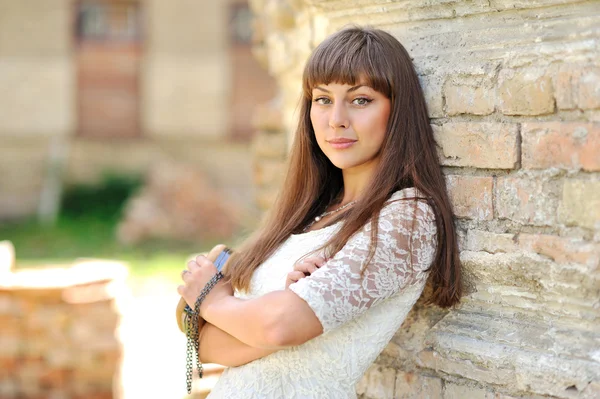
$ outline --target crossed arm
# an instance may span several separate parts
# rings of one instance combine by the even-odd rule
[[[284,348],[301,344],[321,334],[323,330],[321,324],[307,303],[290,290],[275,291],[258,298],[246,300],[227,295],[222,289],[220,297],[211,293],[201,307],[201,316],[206,321],[199,335],[200,350],[199,355],[202,362],[215,363],[227,366],[238,366],[268,355]]]
[[[266,356],[277,351],[278,349],[255,348],[240,341],[236,338],[211,324],[206,323],[202,329],[199,336],[200,348],[199,355],[202,362],[207,363],[216,363],[224,366],[233,367],[242,365]]]

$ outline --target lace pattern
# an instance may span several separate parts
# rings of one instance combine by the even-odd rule
[[[324,334],[301,345],[285,349],[242,366],[230,368],[225,371],[209,396],[211,398],[356,398],[355,385],[364,373],[389,342],[422,292],[435,251],[437,239],[434,213],[425,201],[402,200],[420,194],[411,188],[394,193],[380,214],[378,226],[378,243],[375,255],[361,279],[360,272],[369,249],[371,228],[369,223],[351,237],[343,248],[313,274],[290,286],[290,289],[306,301],[323,325]],[[297,259],[319,247],[339,229],[339,223],[321,229],[291,236],[276,252],[254,272],[249,293],[235,293],[239,298],[253,298],[285,287],[285,280]]]

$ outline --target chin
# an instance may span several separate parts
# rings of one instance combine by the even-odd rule
[[[330,159],[333,165],[339,169],[343,170],[352,168],[358,166],[363,163],[359,162],[354,162],[346,160],[332,159]]]

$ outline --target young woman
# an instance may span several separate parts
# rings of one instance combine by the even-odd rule
[[[292,148],[289,170],[279,197],[265,224],[228,261],[225,280],[218,283],[203,300],[199,313],[206,322],[200,333],[200,360],[229,366],[213,390],[210,398],[355,398],[355,385],[393,336],[420,295],[428,278],[433,288],[430,301],[444,308],[458,303],[461,293],[460,267],[452,212],[437,155],[423,94],[408,53],[392,35],[377,29],[349,28],[332,35],[315,49],[304,70],[300,117]],[[206,257],[199,256],[182,275],[184,282],[177,290],[192,308],[203,287],[218,271]]]

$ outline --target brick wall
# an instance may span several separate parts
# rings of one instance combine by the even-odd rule
[[[0,241],[0,399],[121,399],[121,370],[122,346],[117,331],[121,319],[118,298],[125,287],[126,268],[118,263],[93,261],[81,262],[69,268],[32,269],[15,272],[10,270],[11,258],[5,254],[12,249],[9,243]]]
[[[252,0],[262,34],[256,48],[280,86],[278,129],[267,129],[269,118],[259,115],[256,167],[263,208],[267,208],[281,180],[275,172],[283,163],[281,154],[295,125],[294,115],[300,93],[302,67],[312,48],[326,36],[347,24],[366,24],[384,29],[398,38],[411,54],[423,85],[445,175],[455,211],[467,291],[461,305],[449,312],[418,303],[399,332],[356,388],[362,398],[600,398],[600,28],[600,4],[596,1],[492,1]]]

